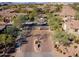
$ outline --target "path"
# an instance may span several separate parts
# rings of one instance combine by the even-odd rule
[[[33,30],[32,32],[32,36],[28,38],[28,43],[23,45],[20,49],[21,50],[20,53],[16,53],[16,56],[21,56],[21,55],[25,57],[28,57],[26,56],[31,57],[50,57],[55,55],[52,53],[52,42],[50,38],[50,35],[49,30]],[[40,38],[34,35],[38,35],[39,33],[41,38],[40,41],[41,39],[40,48],[37,48],[37,45],[35,45],[35,40]],[[19,50],[18,49],[18,51],[19,51]]]

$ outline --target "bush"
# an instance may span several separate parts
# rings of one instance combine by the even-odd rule
[[[59,30],[60,29],[62,25],[62,21],[60,17],[58,16],[53,15],[49,14],[48,19],[48,25],[49,25],[51,30]]]
[[[75,43],[79,44],[79,40],[75,40]]]
[[[75,19],[75,20],[79,20],[79,12],[76,12]]]
[[[14,20],[13,26],[17,28],[20,28],[24,22],[25,23],[27,20],[28,22],[28,16],[24,15],[20,15],[12,19]]]
[[[10,35],[4,34],[0,34],[0,43],[6,44],[10,43],[14,41],[14,38]]]
[[[56,7],[55,12],[60,12],[63,6],[63,4],[56,4],[55,7]]]
[[[76,37],[75,42],[75,43],[79,44],[79,37]]]
[[[79,57],[77,53],[76,52],[75,57]]]
[[[63,54],[66,54],[66,52],[63,52]]]
[[[4,33],[10,35],[11,35],[15,37],[17,37],[19,33],[19,29],[14,27],[7,27],[4,29]]]
[[[64,44],[68,43],[68,35],[63,31],[57,31],[56,33],[55,31],[55,36],[54,36],[56,41],[57,41]]]
[[[79,3],[74,3],[69,5],[71,6],[71,7],[76,10],[79,11]]]
[[[74,46],[75,50],[77,47],[78,46]]]

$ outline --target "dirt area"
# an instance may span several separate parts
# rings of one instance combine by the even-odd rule
[[[26,39],[29,41],[27,43],[22,45],[21,47],[17,49],[16,56],[17,58],[17,56],[22,57],[20,56],[27,57],[25,56],[29,57],[27,56],[34,56],[32,57],[37,56],[45,56],[43,57],[48,56],[61,57],[67,57],[78,56],[79,54],[79,44],[73,43],[72,45],[68,46],[59,45],[58,48],[56,48],[52,38],[52,34],[51,36],[52,32],[48,30],[32,30],[31,33],[28,33],[32,35]]]
[[[66,47],[62,45],[60,45],[58,49],[56,48],[54,48],[54,43],[53,46],[53,50],[57,55],[57,57],[78,57],[79,55],[79,48],[78,44],[74,44],[76,43],[72,44],[70,47]],[[77,47],[76,48],[76,46],[77,46]]]
[[[78,57],[79,55],[79,44],[78,44],[74,42],[69,46],[65,46],[61,44],[60,44],[56,46],[54,42],[55,41],[52,41],[52,43],[53,49],[52,47],[53,51],[52,49],[53,53],[57,54],[54,56],[59,57]],[[51,38],[53,40],[52,38],[52,35]]]
[[[52,56],[52,44],[50,43],[52,43],[49,38],[50,38],[50,35],[49,30],[32,30],[30,34],[31,34],[31,36],[27,38],[28,42],[28,43],[23,45],[19,48],[18,48],[16,53],[16,57],[19,56],[26,56],[24,57],[29,56],[36,56],[38,53],[39,55],[38,56]],[[37,41],[37,42],[36,43],[36,41]],[[22,52],[19,52],[20,51]],[[49,53],[49,54],[48,55],[48,53]]]

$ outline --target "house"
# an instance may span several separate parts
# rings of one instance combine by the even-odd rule
[[[70,20],[66,22],[62,25],[64,31],[70,33],[74,33],[79,34],[79,20]]]

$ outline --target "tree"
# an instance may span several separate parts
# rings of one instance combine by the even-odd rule
[[[12,42],[14,38],[13,39],[12,35],[2,34],[0,34],[0,43],[7,44],[7,43],[11,43]]]
[[[4,56],[5,56],[7,49],[8,46],[6,45],[9,43],[13,43],[14,39],[15,38],[10,35],[4,34],[0,34],[0,43],[1,43],[5,46],[4,49],[6,49],[2,52],[4,52]]]
[[[61,27],[62,22],[60,17],[58,16],[53,15],[49,14],[51,15],[48,17],[48,25],[49,25],[51,30],[59,30]]]
[[[35,4],[28,4],[28,7],[32,8],[36,8],[37,5]]]
[[[77,11],[79,11],[79,3],[72,3],[74,4],[69,4],[69,6],[70,6]]]
[[[28,16],[24,15],[18,15],[20,16],[16,16],[13,20],[14,20],[13,26],[17,27],[15,28],[20,28],[24,22],[25,23],[28,19]]]
[[[7,27],[4,29],[4,33],[10,35],[14,36],[12,37],[17,37],[19,34],[19,29],[14,27]]]
[[[0,17],[0,21],[3,21],[3,17],[1,15]]]
[[[29,19],[30,21],[34,21],[36,16],[37,16],[37,11],[36,10],[32,10],[29,14]]]
[[[20,8],[25,8],[26,6],[26,4],[18,4],[17,6]]]
[[[57,12],[61,11],[63,4],[56,4],[55,7],[56,7],[55,11]]]
[[[61,43],[66,44],[68,42],[68,38],[69,38],[67,33],[66,33],[63,31],[56,31],[54,37],[55,37],[55,41],[57,41]]]
[[[79,12],[77,12],[75,16],[75,20],[79,20]]]

